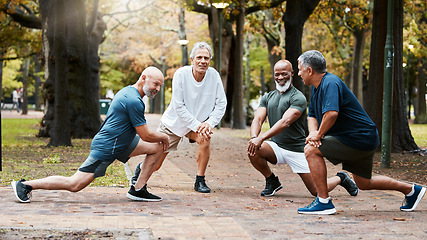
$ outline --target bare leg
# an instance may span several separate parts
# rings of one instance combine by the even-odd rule
[[[130,157],[146,154],[146,157],[141,167],[141,171],[137,181],[135,185],[135,189],[141,189],[147,182],[158,165],[160,160],[163,155],[163,148],[162,144],[158,143],[151,143],[140,140],[135,150],[131,153]]]
[[[161,167],[163,163],[169,152],[167,152],[163,153],[163,154],[159,160],[159,161],[154,171],[158,171]]]
[[[354,174],[353,173],[353,177],[356,184],[361,190],[395,190],[401,192],[406,195],[412,191],[412,185],[407,183],[401,182],[391,178],[384,176],[372,176],[372,178],[371,179],[367,179]]]
[[[268,178],[272,173],[271,169],[268,164],[268,162],[275,164],[277,163],[277,160],[273,150],[269,144],[264,142],[254,156],[248,156],[251,162],[255,169],[259,171],[265,178]]]
[[[202,141],[198,134],[194,132],[191,132],[189,138],[197,142],[198,144],[196,160],[197,158],[197,175],[200,176],[205,176],[206,169],[210,158],[210,140],[206,140]]]
[[[319,149],[310,145],[306,145],[304,152],[309,165],[310,171],[316,187],[317,191],[317,196],[318,196],[325,199],[329,197],[328,190],[327,175],[327,171],[325,162],[323,158],[323,156]]]
[[[71,177],[57,176],[50,176],[42,179],[27,181],[23,184],[32,186],[33,190],[39,189],[52,190],[67,190],[73,192],[77,192],[81,190],[90,184],[94,179],[94,173],[89,173],[78,171]]]
[[[313,196],[317,196],[317,193],[316,186],[311,175],[311,173],[299,173],[299,175],[303,181],[305,185],[309,191]],[[327,186],[328,192],[332,191],[335,187],[341,183],[341,179],[337,176],[333,176],[333,177],[327,179]]]

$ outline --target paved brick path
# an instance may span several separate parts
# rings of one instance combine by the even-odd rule
[[[262,197],[258,195],[264,186],[264,180],[251,166],[245,152],[246,140],[230,136],[229,129],[223,128],[214,132],[211,160],[207,172],[207,181],[213,192],[209,194],[201,194],[193,191],[196,165],[195,158],[196,145],[184,141],[179,147],[179,151],[170,153],[162,168],[152,176],[149,182],[150,191],[162,197],[163,201],[154,203],[142,202],[133,202],[124,197],[129,188],[109,187],[90,187],[78,193],[71,193],[64,191],[33,191],[33,201],[29,204],[16,203],[11,186],[0,187],[0,228],[41,229],[59,230],[70,229],[106,229],[112,231],[136,231],[139,239],[324,239],[328,238],[339,239],[427,239],[427,199],[422,200],[415,212],[407,213],[398,211],[404,197],[400,193],[389,191],[361,191],[357,197],[350,197],[343,188],[337,187],[331,194],[338,214],[329,216],[309,216],[296,214],[297,208],[302,207],[311,202],[313,198],[305,188],[298,175],[292,173],[288,166],[273,167],[274,171],[279,177],[284,187],[273,197]],[[147,118],[150,127],[155,128],[160,116],[148,114]],[[129,165],[132,170],[144,157],[130,159]],[[328,164],[329,174],[334,175],[340,168]],[[220,158],[219,151],[227,151],[227,158]],[[219,142],[225,143],[226,148],[220,150],[217,146]]]

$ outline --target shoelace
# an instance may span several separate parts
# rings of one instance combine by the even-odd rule
[[[311,202],[313,203],[311,203],[306,207],[309,208],[310,208],[315,205],[317,199],[315,199]]]

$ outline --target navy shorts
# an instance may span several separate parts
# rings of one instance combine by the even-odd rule
[[[360,150],[352,148],[346,145],[339,140],[335,137],[331,136],[325,136],[319,149],[324,156],[332,163],[335,165],[342,163],[342,169],[346,170],[361,177],[368,179],[371,179],[372,175],[373,163],[373,157],[375,153],[376,149],[367,151]]]
[[[112,164],[115,160],[115,159],[110,160],[106,160],[104,161],[95,159],[90,156],[85,160],[85,162],[79,167],[79,171],[84,172],[90,173],[94,173],[94,178],[105,176],[106,170],[108,166]],[[117,159],[118,160],[124,163],[126,163],[129,159],[130,154],[131,154],[136,147],[140,139],[139,135],[135,135],[135,138],[134,138],[129,146]]]

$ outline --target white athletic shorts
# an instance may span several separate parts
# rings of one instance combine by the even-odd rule
[[[309,168],[308,163],[303,152],[295,152],[284,149],[278,146],[275,142],[269,141],[264,141],[267,143],[271,146],[275,154],[277,159],[277,163],[274,165],[278,165],[287,163],[291,168],[294,173],[310,173],[310,169]]]

